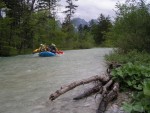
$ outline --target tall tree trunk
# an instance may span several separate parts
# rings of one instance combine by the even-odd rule
[[[31,8],[31,12],[35,11],[34,10],[34,8],[35,0],[32,0]]]

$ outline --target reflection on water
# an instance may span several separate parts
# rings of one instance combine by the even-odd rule
[[[0,60],[0,113],[95,113],[96,105],[97,104],[94,98],[94,96],[89,98],[78,101],[73,101],[72,98],[85,91],[88,86],[81,86],[61,96],[53,102],[50,102],[48,99],[50,94],[56,90],[62,85],[68,84],[68,83],[95,75],[103,72],[105,69],[104,57],[103,56],[111,51],[111,49],[103,48],[94,48],[96,49],[75,50],[65,51],[64,55],[53,57],[38,57],[38,54],[32,55],[33,54],[27,55],[21,55],[13,57],[1,57]]]

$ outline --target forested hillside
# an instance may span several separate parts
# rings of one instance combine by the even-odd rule
[[[124,4],[116,3],[116,17],[112,23],[110,16],[104,16],[104,14],[100,14],[96,20],[92,19],[89,23],[85,25],[84,23],[78,26],[74,26],[72,22],[74,13],[75,13],[78,6],[74,4],[77,2],[74,0],[67,0],[66,10],[63,12],[66,16],[61,24],[57,16],[57,12],[56,8],[57,8],[62,4],[57,0],[12,0],[14,1],[6,0],[0,0],[0,56],[9,56],[18,54],[31,53],[36,48],[38,48],[41,43],[49,45],[49,44],[54,43],[59,47],[57,48],[66,49],[76,49],[89,48],[99,46],[114,47],[118,47],[125,52],[135,49],[139,51],[145,51],[150,52],[150,31],[149,33],[150,25],[150,21],[149,4],[141,0],[137,0],[133,1],[127,0]]]
[[[57,8],[61,5],[58,0],[12,0],[14,1],[6,0],[0,0],[0,52],[0,56],[9,56],[19,54],[32,53],[33,49],[38,48],[41,43],[49,45],[49,44],[54,43],[59,47],[57,48],[66,49],[72,49],[89,48],[101,45],[102,41],[103,41],[102,36],[103,33],[97,33],[99,32],[100,32],[98,26],[100,27],[101,21],[103,21],[106,19],[109,24],[111,24],[110,18],[106,18],[101,14],[99,18],[99,23],[94,25],[94,23],[90,25],[82,26],[78,26],[80,27],[75,29],[71,22],[73,15],[78,7],[78,6],[75,5],[75,0],[66,0],[67,6],[65,6],[67,10],[63,12],[66,16],[61,24],[60,22],[57,18],[57,12],[56,8]],[[104,31],[109,27],[104,25],[106,28],[101,31]],[[104,18],[101,17],[103,16]]]

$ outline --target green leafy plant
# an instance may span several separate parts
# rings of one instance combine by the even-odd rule
[[[142,90],[143,88],[143,83],[146,78],[150,78],[150,68],[142,65],[136,65],[132,63],[128,63],[126,64],[121,67],[117,68],[112,71],[112,78],[117,81],[120,82],[122,90],[123,89],[128,89],[128,88],[136,90]]]
[[[132,96],[132,101],[129,103],[124,103],[123,107],[126,112],[131,113],[150,113],[150,106],[149,108],[150,104],[150,79],[146,80],[144,80],[143,89],[143,91],[139,92],[134,92],[134,94]]]
[[[132,101],[129,103],[124,103],[123,108],[124,108],[126,112],[131,113],[150,113],[150,80],[150,67],[138,64],[134,64],[130,62],[130,63],[125,64],[121,67],[114,69],[111,74],[112,74],[112,79],[119,82],[122,90],[126,91],[131,90],[133,91],[132,97],[131,95]]]
[[[144,88],[143,89],[144,95],[146,95],[150,97],[150,79],[146,80],[144,82]]]

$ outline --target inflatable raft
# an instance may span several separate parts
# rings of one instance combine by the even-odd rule
[[[65,52],[61,51],[56,52],[56,54],[52,52],[46,51],[42,51],[44,52],[40,52],[39,55],[41,57],[50,57],[58,55],[60,55],[65,54],[63,53]]]
[[[39,55],[41,57],[49,57],[56,56],[56,54],[51,52],[45,51],[44,52],[40,52]]]

